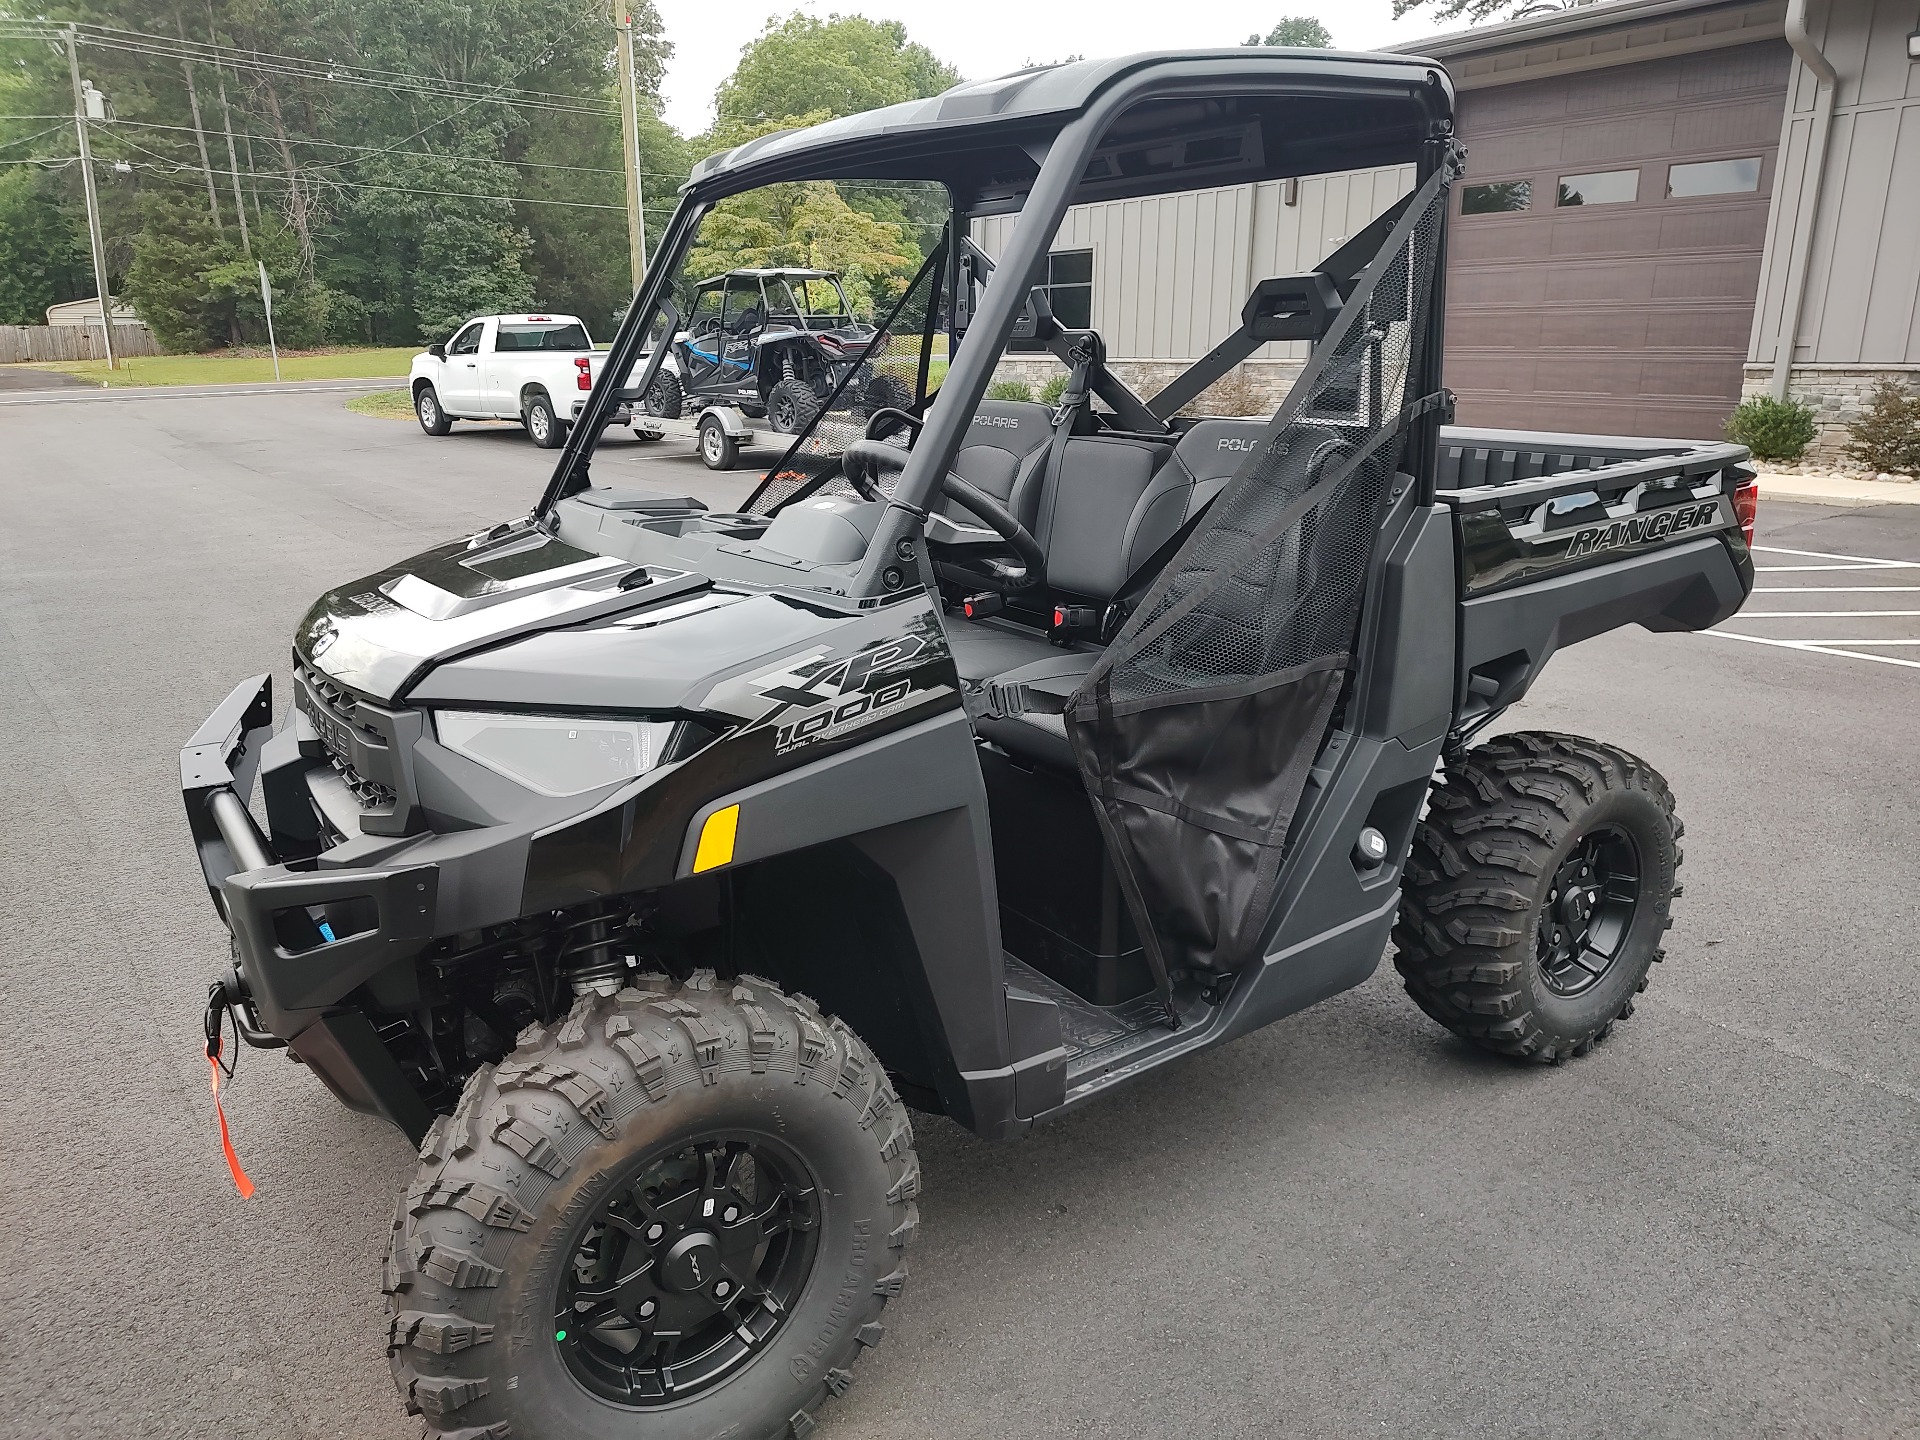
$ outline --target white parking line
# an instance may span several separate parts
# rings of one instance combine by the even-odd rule
[[[1750,633],[1743,629],[1716,628],[1703,633],[1737,641],[1919,670],[1920,661],[1874,651],[1920,646],[1920,638],[1792,638]],[[1855,574],[1920,569],[1920,562],[1768,546],[1754,546],[1755,552],[1807,563],[1757,565],[1757,570],[1773,575],[1841,572]],[[1920,618],[1920,611],[1885,609],[1835,610],[1778,610],[1746,610],[1724,622],[1726,626],[1789,620],[1820,619],[1878,621]],[[1829,605],[1850,603],[1837,597],[1857,595],[1920,595],[1920,586],[1899,584],[1786,584],[1755,587],[1754,594],[1833,597],[1812,602]]]
[[[1725,630],[1711,629],[1700,633],[1717,637],[1753,643],[1904,667],[1920,669],[1920,661],[1907,660],[1889,656],[1873,654],[1807,642],[1741,634]]]
[[[1789,555],[1799,557],[1846,561],[1859,565],[1869,567],[1877,566],[1908,567],[1920,566],[1920,562],[1904,561],[1821,552],[1814,552],[1778,547],[1756,545],[1751,548],[1756,552]]]
[[[1920,617],[1920,610],[1861,610],[1857,611],[1804,611],[1742,612],[1737,618],[1749,620],[1815,618],[1903,618]]]

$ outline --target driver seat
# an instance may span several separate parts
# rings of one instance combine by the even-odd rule
[[[1186,521],[1220,491],[1267,429],[1265,420],[1204,420],[1192,426],[1171,446],[1120,436],[1090,436],[1067,439],[1056,474],[1044,464],[1034,488],[1036,523],[1022,514],[1048,557],[1047,597],[1104,610],[1130,579]],[[1061,713],[1105,647],[1088,639],[1057,642],[1044,633],[1001,617],[972,621],[950,614],[943,618],[964,698],[977,734],[1024,758],[1069,771],[1077,768]]]

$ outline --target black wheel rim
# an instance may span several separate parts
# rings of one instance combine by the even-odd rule
[[[1537,935],[1537,953],[1544,982],[1549,990],[1563,996],[1577,995],[1597,984],[1614,968],[1623,953],[1638,907],[1642,879],[1638,850],[1625,831],[1610,825],[1584,834],[1550,881]]]
[[[588,1390],[623,1407],[648,1408],[674,1403],[723,1383],[752,1362],[783,1329],[812,1272],[818,1250],[819,1200],[811,1175],[793,1151],[767,1137],[725,1134],[706,1137],[637,1163],[584,1222],[558,1289],[554,1311],[555,1341],[569,1371]]]

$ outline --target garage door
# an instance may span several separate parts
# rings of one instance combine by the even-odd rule
[[[1463,424],[1712,439],[1739,395],[1760,270],[1773,168],[1791,56],[1784,41],[1768,42],[1466,92],[1459,99],[1458,126],[1470,154],[1450,236],[1447,312],[1447,382],[1460,395]]]

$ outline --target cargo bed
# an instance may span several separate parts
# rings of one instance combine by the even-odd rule
[[[1517,700],[1554,649],[1632,623],[1656,630],[1703,630],[1735,613],[1752,587],[1751,535],[1754,472],[1746,448],[1728,443],[1443,427],[1435,497],[1455,515],[1460,595],[1459,667],[1461,719],[1493,712]]]

